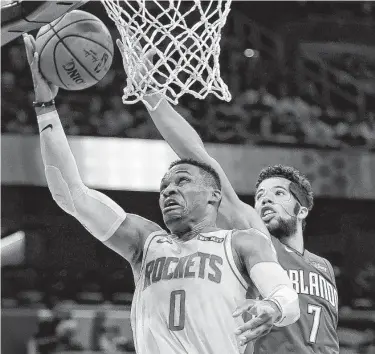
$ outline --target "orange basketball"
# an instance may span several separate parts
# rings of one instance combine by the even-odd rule
[[[110,32],[101,20],[90,13],[79,10],[73,10],[40,29],[36,38],[36,49],[39,54],[39,67],[40,71],[45,78],[52,83],[66,90],[81,90],[89,87],[95,84],[103,78],[108,71],[112,62],[114,50],[113,43]]]

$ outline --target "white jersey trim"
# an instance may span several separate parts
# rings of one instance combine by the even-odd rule
[[[235,230],[230,230],[227,234],[224,241],[224,252],[230,267],[237,279],[240,283],[245,289],[246,291],[248,288],[248,284],[240,272],[234,260],[232,246],[232,239],[233,231]]]

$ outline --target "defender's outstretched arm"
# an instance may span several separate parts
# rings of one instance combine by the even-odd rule
[[[161,134],[180,158],[193,158],[211,165],[218,173],[221,179],[223,199],[219,211],[219,226],[225,228],[232,229],[230,228],[247,229],[252,227],[261,231],[265,234],[269,236],[269,232],[260,217],[252,207],[242,202],[238,197],[225,173],[218,162],[208,154],[200,137],[190,124],[179,114],[178,114],[166,100],[162,100],[157,109],[153,111],[149,111],[150,115]],[[123,58],[124,69],[128,73],[127,57],[125,47],[119,39],[116,42]],[[145,54],[145,65],[144,70],[151,70],[153,57],[156,53],[151,50]],[[159,101],[160,96],[153,95],[146,98],[152,107]]]
[[[239,229],[247,229],[252,227],[257,229],[269,236],[269,233],[261,218],[251,206],[242,202],[237,195],[224,171],[218,162],[208,154],[200,137],[191,125],[164,99],[156,110],[149,112],[152,119],[160,133],[180,158],[193,158],[211,165],[218,173],[220,177],[222,185],[223,200],[219,210],[221,215],[230,220],[228,227],[235,227]],[[153,100],[158,100],[154,96],[146,99],[153,105]]]

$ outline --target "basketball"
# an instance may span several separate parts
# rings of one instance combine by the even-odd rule
[[[66,90],[81,90],[89,87],[95,84],[103,78],[108,71],[112,63],[114,48],[110,32],[101,20],[90,13],[79,10],[74,10],[57,19],[49,24],[42,27],[39,31],[36,37],[36,50],[39,54],[39,68],[42,75],[50,82]]]

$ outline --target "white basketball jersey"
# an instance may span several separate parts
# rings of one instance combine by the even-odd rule
[[[243,353],[245,347],[241,347],[234,332],[236,328],[243,324],[242,318],[233,318],[232,314],[236,308],[245,301],[247,284],[234,263],[231,245],[232,231],[223,230],[201,234],[187,242],[179,242],[171,239],[162,231],[151,234],[146,241],[140,277],[136,282],[136,287],[132,307],[132,326],[137,354],[234,354]]]

